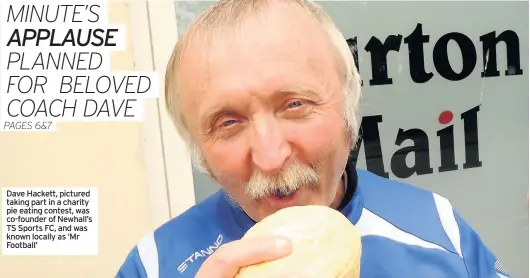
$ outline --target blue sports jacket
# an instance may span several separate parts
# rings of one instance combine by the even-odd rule
[[[393,180],[386,179],[364,170],[356,169],[349,162],[345,172],[347,177],[348,191],[353,190],[351,195],[345,201],[341,211],[359,230],[362,236],[361,278],[501,278],[510,277],[503,268],[495,256],[483,243],[477,234],[453,208],[448,200],[434,193]],[[116,278],[193,278],[203,262],[221,245],[241,238],[247,230],[255,224],[244,212],[230,202],[225,192],[219,191],[144,237],[130,252],[117,274]]]

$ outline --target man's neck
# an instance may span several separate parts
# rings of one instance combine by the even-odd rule
[[[343,204],[344,199],[346,196],[346,194],[348,186],[347,175],[346,171],[345,171],[342,177],[339,181],[339,185],[337,187],[337,191],[334,199],[331,205],[331,209],[332,208],[339,210],[341,209],[341,205]]]

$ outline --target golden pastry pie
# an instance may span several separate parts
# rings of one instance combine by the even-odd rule
[[[291,239],[293,243],[293,250],[291,254],[283,258],[241,268],[235,278],[278,278],[288,275],[297,274],[310,278],[358,278],[360,274],[361,240],[359,231],[355,227],[342,213],[329,207],[312,205],[310,206],[296,206],[283,209],[265,218],[250,229],[242,238],[247,238],[266,235],[278,235],[285,236]]]

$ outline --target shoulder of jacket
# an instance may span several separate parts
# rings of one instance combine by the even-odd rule
[[[174,241],[180,238],[188,239],[190,237],[194,237],[199,232],[204,233],[205,227],[212,224],[212,216],[216,213],[218,201],[221,196],[222,192],[218,191],[199,203],[191,207],[177,216],[168,221],[153,231],[157,242]]]
[[[448,199],[438,194],[401,181],[384,178],[374,174],[365,170],[358,170],[358,185],[362,193],[365,213],[361,218],[365,224],[376,223],[386,223],[399,230],[415,237],[423,242],[429,242],[439,246],[451,252],[461,254],[459,246],[459,233],[452,205]]]

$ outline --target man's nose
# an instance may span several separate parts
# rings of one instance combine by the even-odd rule
[[[252,161],[257,168],[265,174],[272,175],[276,174],[281,171],[282,167],[288,159],[292,152],[291,147],[281,131],[278,121],[274,120],[262,120],[260,121],[256,121],[253,127],[250,141]]]

